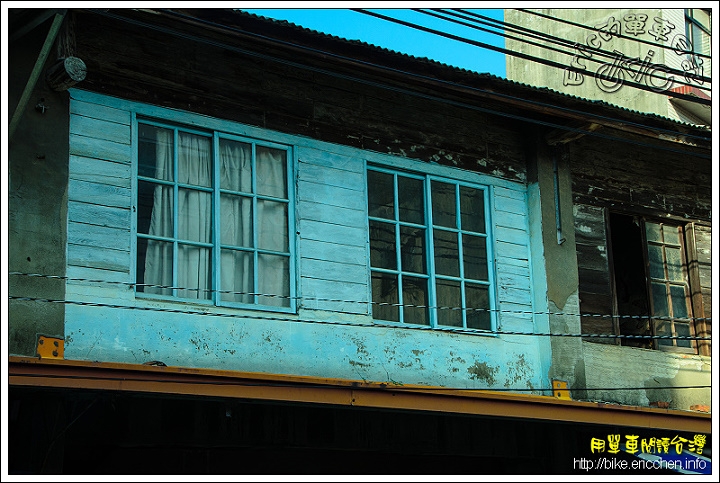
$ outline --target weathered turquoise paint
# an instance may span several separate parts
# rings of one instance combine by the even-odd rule
[[[475,173],[311,140],[183,112],[134,103],[77,90],[71,90],[71,159],[68,220],[68,277],[115,282],[111,284],[68,280],[65,331],[65,358],[136,363],[159,359],[168,365],[384,381],[393,384],[420,384],[466,388],[529,389],[548,388],[547,370],[549,345],[546,338],[522,335],[481,335],[414,327],[374,324],[369,314],[370,291],[365,163],[407,169],[488,186],[489,235],[494,257],[494,291],[498,330],[532,332],[542,326],[532,314],[536,307],[535,292],[546,293],[542,280],[532,276],[531,238],[526,185]],[[133,287],[135,251],[133,157],[134,116],[152,116],[176,122],[295,146],[295,211],[297,231],[295,241],[298,311],[293,313],[240,309],[177,301],[161,301],[135,295]],[[106,306],[82,305],[89,302]]]

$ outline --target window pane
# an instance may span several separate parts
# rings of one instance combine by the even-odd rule
[[[488,287],[480,285],[467,284],[465,289],[466,293],[466,306],[468,310],[466,312],[467,328],[490,330],[491,328],[490,305]]]
[[[471,231],[479,233],[485,233],[484,203],[483,192],[482,190],[461,186],[460,191],[461,229],[465,231]]]
[[[398,176],[398,189],[399,219],[402,221],[419,224],[424,224],[424,204],[423,181],[419,179],[410,178]]]
[[[656,327],[655,334],[657,336],[667,337],[672,336],[671,324],[669,321],[655,320],[654,322]],[[660,338],[662,339],[658,339],[658,344],[665,346],[673,346],[673,339],[669,338],[664,339]]]
[[[178,237],[181,239],[206,243],[211,242],[211,225],[212,203],[211,193],[187,189],[179,189],[178,194]]]
[[[152,286],[139,286],[135,289],[140,292],[163,295],[172,295],[172,289],[168,288],[161,288],[156,286],[162,286],[169,287],[173,286],[173,243],[143,239],[138,239],[137,284],[147,284]]]
[[[373,303],[372,310],[373,319],[393,321],[399,322],[398,291],[398,282],[397,275],[373,272],[372,275],[372,299]],[[382,304],[396,304],[394,305],[380,305]]]
[[[166,186],[142,181],[138,181],[138,190],[137,227],[138,233],[164,237],[173,237],[173,190],[172,186]]]
[[[684,318],[688,318],[688,309],[687,304],[688,300],[686,296],[686,291],[684,286],[676,286],[670,285],[670,291],[673,313],[673,317]]]
[[[187,298],[208,299],[212,299],[211,286],[211,249],[207,248],[180,244],[178,247],[178,286],[183,288],[178,290],[177,297]]]
[[[221,253],[221,263],[220,267],[221,273],[221,290],[235,293],[221,293],[220,297],[222,301],[242,303],[254,303],[253,293],[255,292],[254,285],[254,276],[253,253],[244,251],[222,249]]]
[[[460,309],[462,305],[460,285],[458,282],[442,280],[437,280],[436,284],[437,300],[438,309],[437,312],[438,325],[462,327],[463,325],[462,311]]]
[[[287,152],[283,150],[261,146],[256,146],[256,164],[257,174],[256,185],[258,194],[280,198],[287,199],[287,174],[286,170],[287,158]]]
[[[168,181],[173,181],[173,166],[174,160],[173,149],[174,139],[172,130],[152,126],[140,123],[138,126],[138,176],[150,177]]]
[[[674,324],[677,336],[686,337],[690,337],[691,335],[690,328],[688,324],[680,323],[676,323]],[[675,344],[679,347],[692,347],[692,341],[689,339],[677,339]]]
[[[290,307],[289,272],[289,258],[284,256],[278,256],[272,255],[258,254],[258,291],[262,294],[275,295],[275,297],[270,296],[266,297],[259,297],[259,303],[265,305],[284,307]]]
[[[656,245],[648,245],[648,254],[649,268],[650,278],[665,279],[664,263],[663,254],[663,247]]]
[[[287,210],[287,203],[262,200],[258,200],[257,205],[258,227],[258,248],[277,251],[287,252],[289,244],[288,238],[287,219],[288,215]]]
[[[401,252],[401,266],[403,271],[419,273],[426,273],[426,268],[425,263],[426,259],[425,240],[425,230],[421,228],[417,228],[402,226],[400,228]]]
[[[368,208],[369,216],[388,219],[394,219],[394,188],[393,177],[391,174],[374,171],[369,170],[367,174],[368,178]]]
[[[403,323],[429,325],[427,305],[428,296],[427,279],[404,276],[403,279]]]
[[[178,182],[197,186],[208,187],[212,187],[212,163],[211,142],[210,138],[193,134],[180,132],[178,140],[179,144],[178,149]]]
[[[252,199],[247,197],[224,194],[220,194],[220,212],[221,216],[220,223],[220,243],[227,245],[250,248],[254,246],[253,235]]]
[[[667,244],[680,245],[680,227],[664,225],[663,228],[664,242]]]
[[[681,252],[680,248],[666,246],[665,248],[667,260],[668,279],[672,281],[684,281],[685,279],[683,272]]]
[[[435,230],[434,235],[435,268],[437,274],[442,275],[455,276],[459,276],[459,250],[457,238],[457,233],[439,230]]]
[[[370,231],[370,261],[372,267],[391,269],[397,269],[397,264],[395,238],[395,225],[371,220],[369,223]]]
[[[220,187],[224,189],[248,193],[252,193],[252,149],[251,144],[224,139],[220,139]]]
[[[656,283],[652,283],[651,286],[653,301],[653,306],[654,310],[653,315],[660,316],[669,316],[668,308],[666,288],[665,284]]]
[[[433,181],[431,185],[432,189],[432,201],[433,225],[457,228],[456,208],[455,185],[448,184],[443,182]]]
[[[469,235],[463,235],[463,248],[464,270],[464,278],[487,281],[488,277],[487,252],[486,247],[486,238],[484,237]]]
[[[645,225],[646,229],[646,235],[647,241],[662,242],[662,234],[661,225],[655,223],[648,222],[647,221]]]

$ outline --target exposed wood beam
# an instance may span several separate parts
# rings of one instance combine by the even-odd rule
[[[52,25],[49,30],[42,48],[35,63],[34,67],[29,77],[17,106],[16,107],[9,126],[8,141],[11,140],[15,130],[19,124],[30,97],[35,87],[43,67],[46,61],[51,48],[54,43],[66,14],[66,10],[55,14]]]

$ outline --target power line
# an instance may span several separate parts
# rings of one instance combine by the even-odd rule
[[[36,273],[10,272],[9,275],[64,280],[69,282],[98,283],[131,287],[154,288],[164,290],[174,290],[208,294],[224,294],[293,300],[303,302],[322,302],[377,306],[387,306],[403,308],[413,308],[447,310],[468,312],[493,313],[520,315],[565,316],[595,318],[642,320],[653,320],[686,322],[711,321],[710,317],[677,317],[661,316],[581,313],[522,310],[472,308],[453,306],[432,306],[402,303],[395,303],[377,302],[366,300],[354,300],[317,297],[287,296],[283,295],[215,289],[202,289],[177,286],[95,279],[73,278],[65,276],[40,274]],[[336,313],[358,315],[354,312],[335,311]]]
[[[194,311],[164,307],[144,306],[136,306],[95,302],[14,296],[9,296],[10,300],[48,303],[106,308],[171,313],[198,316],[206,316],[239,319],[265,320],[285,322],[298,322],[365,327],[404,328],[468,334],[502,335],[546,337],[585,338],[610,339],[651,340],[687,340],[710,341],[712,337],[688,336],[673,336],[618,334],[587,334],[545,333],[499,330],[466,329],[462,328],[442,326],[433,327],[417,324],[410,325],[396,324],[373,320],[371,323],[314,319],[287,317],[216,312],[212,312],[208,310]],[[345,312],[328,311],[332,313],[359,315]]]
[[[469,11],[457,10],[463,14],[441,9],[430,9],[443,15],[425,11],[421,8],[412,10],[474,29],[487,32],[520,42],[574,57],[574,53],[553,47],[552,44],[579,49],[578,43],[566,40],[558,37],[487,17]],[[490,20],[499,23],[503,27],[492,26],[496,28],[502,28],[524,36],[546,41],[552,45],[546,45],[516,37],[500,32],[490,30],[443,16],[450,15],[483,25],[491,25],[488,21],[479,20],[469,17],[470,15],[477,18]],[[618,54],[602,49],[589,46],[583,46],[582,50],[595,54],[608,59],[616,59]],[[682,85],[694,87],[700,90],[710,91],[711,88],[680,80],[673,80],[673,82]],[[686,76],[687,72],[682,70],[663,65],[663,72]],[[643,75],[666,80],[666,78],[650,72],[644,72]],[[627,70],[637,76],[641,71],[628,66]],[[700,76],[695,77],[704,82],[711,82],[711,78]],[[583,56],[583,60],[598,63],[602,61]],[[566,65],[565,69],[571,67]],[[623,85],[633,85],[624,83]]]
[[[93,12],[128,23],[229,50],[278,63],[360,83],[421,98],[530,123],[582,134],[586,134],[605,139],[687,155],[687,151],[661,145],[660,146],[639,141],[600,133],[596,130],[582,129],[512,114],[458,101],[423,93],[321,68],[307,65],[208,39],[191,35],[168,28],[123,17],[104,11]],[[465,89],[494,96],[581,115],[586,118],[613,122],[667,133],[671,136],[676,136],[679,132],[644,125],[564,107],[526,99],[423,75],[340,55],[336,53],[308,47],[295,43],[265,36],[260,34],[235,29],[231,27],[169,11],[169,14],[185,19],[209,25],[225,30],[229,30],[318,53],[324,56],[329,56],[427,81]],[[690,134],[683,134],[683,138],[707,141],[707,137]],[[703,159],[711,159],[711,155],[699,154],[694,155]]]
[[[574,22],[538,12],[526,9],[514,9],[524,13],[542,17],[547,19],[577,27],[595,32],[598,32],[597,28]],[[628,40],[636,41],[636,42],[663,49],[671,49],[677,52],[677,48],[671,46],[667,46],[662,44],[648,41],[635,37],[626,36],[620,33],[612,33],[612,36]],[[681,53],[698,56],[702,58],[711,59],[711,56],[695,52],[691,50],[681,50]]]
[[[351,10],[422,31],[465,43],[479,47],[497,51],[505,54],[558,68],[569,69],[582,74],[592,74],[593,77],[603,79],[602,75],[595,72],[588,73],[579,69],[575,68],[553,61],[491,45],[486,43],[468,39],[463,37],[422,26],[409,22],[366,10],[362,9],[351,9]],[[710,105],[712,101],[670,91],[664,91],[663,95],[674,97],[705,105]],[[632,87],[651,92],[658,93],[658,91],[649,86],[644,85],[637,83],[624,81],[623,84]]]

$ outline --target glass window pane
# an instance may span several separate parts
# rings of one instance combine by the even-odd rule
[[[372,267],[391,269],[397,269],[396,245],[395,232],[395,225],[371,220],[369,223],[370,233],[370,262]]]
[[[252,199],[247,197],[234,195],[220,194],[220,244],[249,248],[254,246],[253,237],[253,226]]]
[[[676,323],[674,324],[676,332],[676,335],[682,337],[690,337],[691,335],[690,327],[688,324],[680,323]],[[677,339],[675,344],[679,347],[692,347],[692,343],[691,339]]]
[[[389,219],[395,219],[394,210],[394,186],[393,175],[385,173],[369,170],[367,174],[368,178],[368,208],[369,216],[373,217]]]
[[[398,282],[397,275],[373,272],[372,275],[372,315],[374,319],[399,322],[398,291]]]
[[[173,287],[173,243],[138,238],[137,284],[147,284],[151,286],[137,286],[136,290],[140,292],[163,295],[172,295],[172,289],[168,288],[162,288],[157,286]]]
[[[672,336],[671,323],[668,321],[659,320],[655,320],[655,336],[668,337]],[[659,345],[668,346],[673,346],[673,338],[661,338],[657,340]]]
[[[281,307],[290,307],[289,264],[289,257],[263,254],[258,254],[258,292],[268,296],[260,296],[258,300],[260,304],[265,305]]]
[[[470,279],[488,281],[488,266],[487,261],[486,238],[481,236],[463,235],[463,248],[464,270],[464,277]]]
[[[457,227],[456,207],[455,186],[450,184],[436,181],[432,181],[431,187],[432,189],[432,202],[433,224],[435,225],[453,228]]]
[[[459,276],[459,250],[457,237],[457,233],[439,230],[434,230],[434,256],[436,273],[440,275]]]
[[[665,279],[664,263],[663,252],[663,247],[658,245],[648,245],[648,254],[649,268],[650,278]]]
[[[685,281],[682,264],[681,248],[666,246],[665,248],[667,260],[668,279],[672,281]]]
[[[427,310],[428,290],[427,279],[404,276],[403,281],[403,322],[414,324],[429,325],[428,308]]]
[[[220,139],[220,187],[223,189],[248,193],[252,193],[252,148],[250,144],[226,139]]]
[[[138,233],[162,237],[173,237],[173,187],[142,181],[138,181],[138,190],[137,227]]]
[[[256,227],[257,231],[258,248],[277,251],[287,252],[289,248],[287,203],[262,200],[258,200],[257,205],[257,214],[259,222]]]
[[[213,162],[211,148],[211,139],[207,137],[188,133],[180,132],[178,139],[178,182],[197,186],[208,187],[212,187],[212,168]]]
[[[653,308],[654,310],[653,315],[658,316],[669,316],[666,288],[665,284],[657,283],[652,283],[651,286],[653,301]]]
[[[219,295],[222,301],[242,303],[254,303],[253,293],[255,292],[254,285],[254,276],[253,253],[244,251],[223,249],[221,252],[221,263],[220,267],[221,283],[220,290],[226,292]]]
[[[138,176],[150,177],[168,181],[173,181],[173,171],[174,155],[173,153],[174,135],[172,130],[138,123]]]
[[[465,289],[466,295],[466,306],[468,310],[466,312],[467,327],[476,329],[491,330],[490,303],[488,287],[481,285],[467,284]]]
[[[646,230],[646,235],[647,241],[662,242],[662,230],[661,225],[656,223],[646,222],[645,226]]]
[[[426,273],[426,269],[425,230],[421,228],[417,228],[402,226],[400,228],[401,256],[401,266],[403,271],[418,273]]]
[[[485,233],[484,193],[483,190],[461,186],[460,191],[461,229],[465,231],[471,231],[479,233]]]
[[[460,310],[462,303],[460,285],[458,282],[443,280],[436,280],[437,303],[438,307],[437,312],[438,325],[462,327],[463,323],[462,310]]]
[[[177,291],[178,297],[186,298],[207,299],[212,299],[211,284],[211,248],[206,248],[180,244],[178,247],[178,287],[183,287]]]
[[[675,226],[663,225],[663,230],[664,240],[665,244],[680,245],[680,227]]]
[[[673,317],[684,318],[688,318],[688,299],[686,296],[686,288],[683,286],[678,286],[670,285],[670,291],[673,313]]]
[[[399,215],[400,221],[408,222],[418,224],[424,224],[424,202],[423,181],[419,179],[409,178],[398,175],[398,193]]]
[[[256,185],[257,193],[260,195],[270,196],[278,198],[287,199],[287,173],[286,169],[287,161],[287,151],[263,146],[256,146],[256,166],[257,174]]]
[[[178,237],[181,239],[207,243],[211,242],[211,225],[212,203],[211,193],[188,189],[179,189],[178,194]]]

